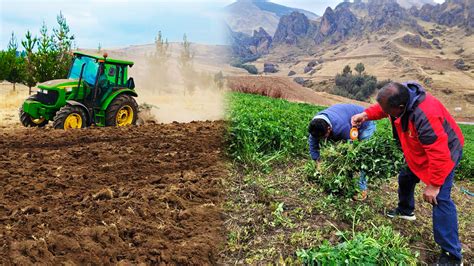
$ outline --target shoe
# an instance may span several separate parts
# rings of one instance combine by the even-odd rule
[[[366,200],[368,196],[368,191],[366,190],[364,190],[359,193],[353,196],[353,200],[356,201],[364,201]]]
[[[449,252],[442,250],[444,251],[442,251],[437,263],[434,265],[441,266],[461,266],[463,265],[462,260],[453,255],[452,256]]]
[[[410,214],[405,214],[401,212],[400,212],[398,208],[395,208],[397,209],[387,211],[386,215],[391,218],[396,218],[396,217],[411,221],[417,220],[416,219],[416,217],[413,212]]]

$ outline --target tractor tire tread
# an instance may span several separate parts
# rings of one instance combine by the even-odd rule
[[[121,94],[116,97],[110,104],[107,108],[106,111],[106,118],[105,120],[106,126],[116,126],[116,115],[118,111],[123,105],[128,104],[130,105],[133,110],[133,114],[134,116],[132,121],[132,125],[136,125],[138,116],[138,110],[139,108],[137,103],[133,97],[129,95],[125,94]]]

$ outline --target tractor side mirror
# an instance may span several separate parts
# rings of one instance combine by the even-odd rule
[[[135,84],[133,78],[129,78],[127,81],[127,85],[126,83],[127,88],[132,89],[136,88],[135,87]]]

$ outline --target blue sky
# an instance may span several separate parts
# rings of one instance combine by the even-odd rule
[[[56,15],[62,12],[76,37],[76,45],[80,48],[97,48],[99,43],[105,48],[120,47],[137,44],[145,44],[152,43],[157,32],[161,30],[164,36],[171,41],[180,41],[184,33],[188,34],[188,39],[193,42],[212,44],[221,44],[225,42],[222,30],[223,25],[219,11],[235,0],[78,0],[0,0],[0,50],[7,46],[12,30],[20,40],[29,29],[34,35],[39,35],[39,28],[44,20],[49,29],[56,25]],[[271,2],[309,10],[321,15],[327,6],[335,6],[343,0],[276,0]]]

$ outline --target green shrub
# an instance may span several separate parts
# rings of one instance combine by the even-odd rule
[[[283,161],[293,157],[303,156],[308,154],[308,150],[307,137],[308,133],[307,128],[309,122],[315,114],[324,108],[306,104],[291,103],[285,100],[278,99],[274,99],[262,96],[239,93],[229,93],[229,131],[228,135],[229,147],[229,152],[232,158],[242,163],[253,165],[265,165],[271,162]]]
[[[317,170],[313,162],[307,164],[306,169],[309,179],[319,183],[327,192],[342,195],[349,197],[354,195],[358,189],[359,171],[364,171],[367,176],[368,183],[374,185],[387,180],[396,175],[403,164],[403,157],[402,153],[396,145],[391,136],[390,129],[390,123],[386,120],[382,120],[377,122],[377,132],[369,139],[364,141],[346,142],[339,142],[335,143],[327,142],[321,149],[321,163]]]
[[[307,250],[301,250],[297,251],[297,255],[303,264],[308,265],[416,265],[418,254],[413,254],[410,250],[407,239],[402,236],[398,233],[393,231],[391,227],[385,226],[375,227],[367,232],[352,232],[352,238],[348,239],[342,234],[345,241],[337,245],[333,245],[326,240],[320,247],[314,248]]]
[[[474,181],[474,161],[473,157],[474,157],[474,125],[459,125],[462,131],[465,139],[465,143],[463,151],[463,157],[457,170],[455,176],[457,180],[467,180]]]
[[[230,64],[234,67],[245,69],[248,73],[256,75],[257,73],[258,75],[258,68],[257,70],[256,66],[250,64],[234,63],[235,64]]]
[[[368,75],[364,74],[363,76],[361,71],[364,65],[358,65],[358,74],[353,75],[350,67],[346,66],[343,70],[342,74],[337,74],[335,77],[335,85],[333,88],[332,93],[357,100],[364,101],[368,99],[368,97],[372,95],[376,89],[377,84],[377,80],[375,76]]]

